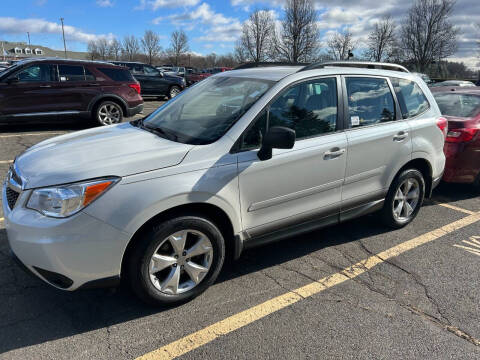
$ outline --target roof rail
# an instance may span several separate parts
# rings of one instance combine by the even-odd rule
[[[378,69],[389,70],[409,73],[408,69],[401,65],[389,63],[372,62],[350,61],[332,61],[330,62],[316,63],[308,65],[298,71],[304,71],[308,70],[319,69],[329,67],[352,67],[357,68]]]
[[[260,67],[264,67],[283,66],[307,66],[311,64],[307,63],[301,63],[281,62],[250,62],[238,66],[233,69],[234,70],[246,69]]]

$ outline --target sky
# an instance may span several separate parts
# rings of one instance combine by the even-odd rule
[[[126,35],[142,36],[145,31],[150,29],[160,34],[162,47],[166,49],[169,45],[169,36],[173,30],[182,29],[188,34],[191,52],[205,55],[212,52],[223,54],[232,51],[236,41],[240,35],[243,22],[248,18],[250,12],[255,9],[265,9],[270,11],[277,20],[281,19],[284,0],[12,0],[0,0],[0,40],[27,42],[27,31],[30,32],[31,43],[58,49],[63,49],[60,18],[64,17],[67,48],[73,51],[85,51],[88,41],[100,37],[121,39]],[[374,23],[383,16],[389,14],[399,23],[412,5],[413,0],[313,0],[319,16],[320,35],[324,45],[331,33],[337,30],[350,30],[360,44],[365,41]],[[450,59],[464,62],[470,67],[480,69],[480,50],[476,42],[480,37],[480,0],[458,0],[451,20],[460,30],[458,52]]]

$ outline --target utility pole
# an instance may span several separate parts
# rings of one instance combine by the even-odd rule
[[[28,40],[29,47],[31,45],[30,38],[30,34],[31,33],[27,32]]]
[[[60,18],[62,25],[62,33],[63,37],[64,47],[65,58],[67,58],[67,54],[65,38],[64,29],[64,18],[62,18],[64,17]]]

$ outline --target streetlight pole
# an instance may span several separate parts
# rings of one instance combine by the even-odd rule
[[[67,54],[65,38],[64,29],[64,18],[62,18],[64,17],[60,18],[62,25],[62,33],[63,37],[64,47],[65,58],[67,58]]]
[[[28,40],[29,47],[31,45],[30,38],[30,34],[31,33],[27,32]]]

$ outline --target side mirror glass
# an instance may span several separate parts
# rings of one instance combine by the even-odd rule
[[[271,127],[268,131],[263,140],[262,145],[257,155],[260,160],[264,161],[272,158],[272,148],[283,149],[292,149],[295,143],[296,135],[295,131],[289,128],[283,127]]]

